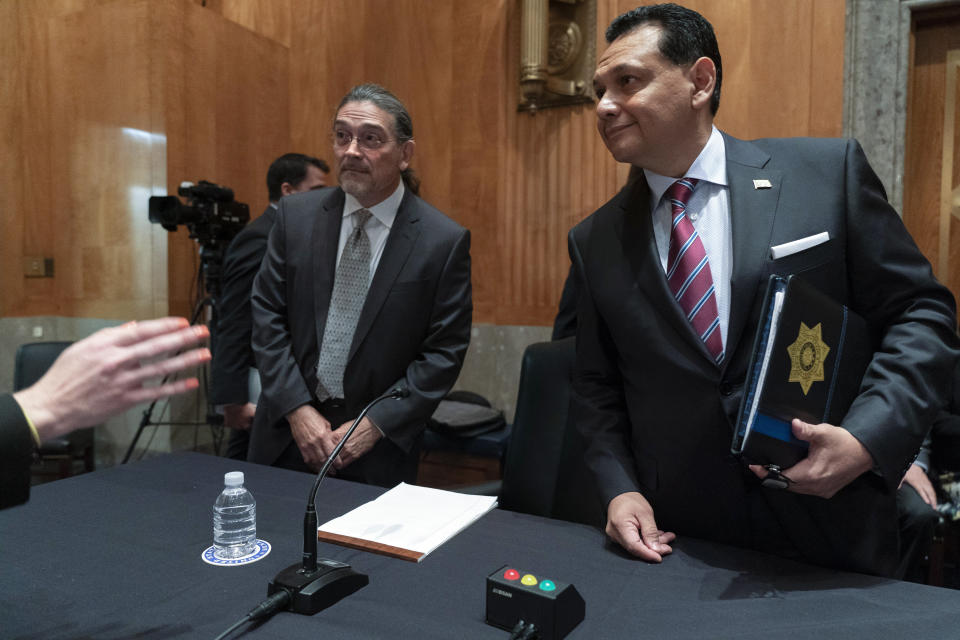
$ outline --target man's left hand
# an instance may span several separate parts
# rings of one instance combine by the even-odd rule
[[[914,463],[909,468],[900,484],[900,489],[906,483],[913,487],[920,497],[929,505],[933,508],[937,508],[937,502],[936,491],[923,468]]]
[[[372,449],[378,440],[383,437],[381,432],[377,429],[369,418],[364,417],[360,422],[354,432],[341,450],[333,465],[335,469],[342,469],[358,459]],[[351,420],[344,423],[332,432],[337,438],[337,443],[346,433],[354,422]]]
[[[825,423],[813,425],[794,418],[792,422],[792,430],[795,437],[809,443],[808,456],[789,469],[782,470],[782,474],[790,479],[789,490],[798,493],[830,498],[860,475],[872,468],[873,458],[861,442],[845,429]],[[750,465],[750,469],[760,478],[766,477],[768,471],[759,465]]]

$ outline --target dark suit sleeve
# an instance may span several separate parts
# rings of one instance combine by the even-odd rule
[[[958,355],[954,299],[950,292],[936,281],[928,262],[919,251],[898,215],[886,201],[883,187],[869,165],[858,143],[849,141],[846,152],[847,259],[851,307],[865,317],[879,336],[879,346],[864,376],[859,395],[852,405],[842,425],[863,443],[871,454],[890,491],[895,492],[901,479],[911,464],[929,427],[947,400]]]
[[[638,478],[629,439],[631,431],[626,409],[622,380],[616,361],[617,355],[613,342],[594,303],[577,236],[585,240],[588,228],[580,227],[570,231],[569,250],[579,289],[577,309],[576,355],[570,410],[576,425],[585,436],[586,446],[584,460],[593,473],[605,507],[616,496],[626,492],[643,491]]]
[[[266,235],[249,226],[234,239],[228,249],[223,268],[223,287],[218,310],[219,314],[212,366],[212,388],[211,399],[214,404],[245,404],[249,399],[248,383],[249,369],[255,366],[251,343],[252,322],[251,295],[254,280],[266,251]]]
[[[266,254],[254,282],[251,300],[253,315],[252,341],[257,365],[261,375],[262,393],[268,400],[265,404],[271,413],[267,417],[269,424],[274,424],[297,407],[311,402],[312,397],[294,356],[292,348],[292,336],[287,319],[286,230],[285,205],[281,199],[277,217],[268,239]]]
[[[402,400],[381,402],[367,413],[385,435],[404,450],[409,450],[425,423],[440,401],[452,387],[458,377],[469,342],[472,320],[472,300],[470,246],[470,231],[461,229],[450,250],[438,280],[428,327],[419,355],[407,367],[404,376],[395,383],[410,390],[410,395]]]
[[[564,338],[575,336],[577,325],[577,304],[579,287],[576,280],[577,276],[573,265],[571,265],[562,292],[557,314],[555,318],[551,340],[560,340]]]
[[[26,419],[19,405],[12,395],[0,395],[0,509],[24,503],[28,500],[30,488],[30,468],[32,460],[33,437]]]

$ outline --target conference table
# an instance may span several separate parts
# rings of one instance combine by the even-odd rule
[[[369,585],[312,617],[281,612],[264,623],[238,629],[230,638],[508,638],[508,632],[485,624],[485,576],[505,565],[575,586],[586,602],[586,617],[568,638],[754,638],[764,640],[798,638],[960,638],[960,592],[820,568],[695,539],[680,539],[660,566],[632,559],[608,542],[601,531],[582,525],[494,509],[417,564],[320,542],[320,556],[347,563],[369,577]],[[37,486],[27,504],[0,512],[0,637],[41,639],[214,638],[264,598],[268,581],[281,569],[301,559],[303,511],[313,476],[196,453],[174,453]],[[200,556],[212,541],[212,505],[222,488],[224,472],[240,469],[257,501],[258,536],[273,545],[270,555],[250,565],[225,567],[207,565]],[[378,496],[384,489],[328,478],[318,491],[318,513],[321,523]]]

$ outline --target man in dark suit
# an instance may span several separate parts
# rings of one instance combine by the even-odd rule
[[[143,382],[203,364],[211,358],[206,348],[192,349],[208,337],[206,326],[188,326],[186,319],[169,317],[141,322],[132,322],[101,330],[67,348],[36,383],[11,395],[0,393],[0,509],[26,502],[29,497],[32,454],[42,441],[64,435],[76,429],[97,424],[136,405],[196,389],[199,383],[195,377],[144,387]]]
[[[898,547],[895,493],[944,397],[957,354],[953,297],[938,282],[894,211],[856,141],[806,139],[741,141],[718,131],[712,124],[720,100],[721,60],[712,27],[701,15],[673,4],[639,8],[616,18],[607,31],[608,46],[595,72],[599,133],[617,161],[632,163],[632,179],[620,193],[570,232],[570,253],[580,288],[573,407],[589,443],[585,454],[608,509],[607,534],[634,555],[659,563],[678,533],[759,549],[829,566],[887,575],[896,572]],[[770,274],[798,274],[826,294],[861,314],[870,326],[876,349],[857,398],[841,425],[793,423],[793,434],[809,443],[809,457],[783,472],[791,481],[787,492],[761,486],[764,469],[742,465],[728,454],[766,284]]]
[[[416,196],[416,184],[409,168],[414,149],[412,122],[403,104],[378,85],[360,85],[351,90],[340,103],[332,131],[340,187],[283,198],[253,292],[254,350],[264,386],[251,433],[249,460],[310,471],[320,467],[365,405],[392,388],[407,388],[410,396],[378,403],[365,416],[333,465],[340,476],[386,486],[415,479],[419,446],[426,420],[456,380],[469,342],[472,308],[468,231]]]
[[[267,239],[274,222],[279,200],[284,196],[325,187],[330,168],[323,160],[297,153],[287,153],[275,160],[269,167],[266,180],[268,188],[269,205],[260,216],[244,228],[231,243],[224,258],[222,292],[218,305],[218,319],[213,352],[211,402],[223,407],[224,423],[231,431],[226,456],[235,459],[246,459],[250,430],[256,408],[256,397],[251,397],[259,388],[259,377],[256,372],[251,342],[252,315],[250,301],[253,282],[266,251]]]

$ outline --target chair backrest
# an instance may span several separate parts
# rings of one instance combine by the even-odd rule
[[[50,367],[56,359],[73,342],[63,341],[54,341],[50,342],[42,342],[26,343],[19,346],[15,357],[14,380],[13,385],[14,391],[18,391],[35,383]]]
[[[601,524],[602,510],[593,482],[584,464],[582,437],[568,418],[572,372],[575,352],[575,338],[567,338],[562,340],[531,344],[523,354],[516,412],[504,467],[502,487],[499,498],[500,506],[505,509],[597,525]]]

